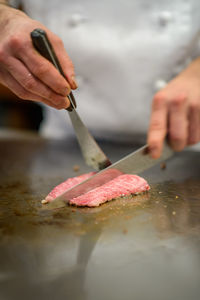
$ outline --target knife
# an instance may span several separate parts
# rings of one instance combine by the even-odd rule
[[[63,194],[59,196],[52,201],[45,205],[45,209],[49,209],[60,208],[66,206],[66,205],[70,199],[77,197],[111,180],[115,178],[123,173],[132,174],[138,174],[167,159],[172,156],[174,152],[165,141],[163,148],[162,154],[161,154],[160,158],[156,159],[151,158],[148,153],[148,145],[146,145],[128,155],[110,166],[99,172],[95,175],[63,193]]]
[[[112,164],[108,158],[104,153],[92,136],[78,114],[76,110],[76,102],[74,96],[71,91],[67,98],[70,100],[70,107],[65,110],[67,110],[76,134],[79,145],[80,145],[81,151],[87,165],[91,166],[97,170],[101,170]],[[31,32],[31,37],[33,44],[35,48],[40,54],[51,62],[57,69],[64,78],[66,78],[63,71],[58,59],[45,31],[41,29],[36,29]]]

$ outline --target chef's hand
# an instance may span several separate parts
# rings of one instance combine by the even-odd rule
[[[58,109],[67,108],[70,104],[67,96],[70,92],[71,89],[75,89],[77,86],[76,84],[73,65],[65,50],[61,39],[59,38],[40,23],[34,20],[30,19],[27,15],[20,11],[13,8],[8,7],[4,5],[0,5],[0,82],[11,90],[19,97],[23,99],[39,101]],[[40,55],[34,48],[30,36],[30,32],[37,28],[41,28],[45,30],[52,44],[59,59],[66,76],[66,79],[62,77],[55,67],[47,60]]]
[[[152,111],[148,135],[148,140],[150,155],[154,158],[158,158],[161,154],[164,140],[167,136],[168,141],[174,151],[181,151],[185,146],[194,144],[200,141],[200,57],[193,62],[164,88],[157,93],[154,97],[152,105]]]

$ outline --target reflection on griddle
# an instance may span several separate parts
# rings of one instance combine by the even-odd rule
[[[0,149],[0,187],[0,299],[12,300],[25,299],[34,300],[39,299],[79,299],[84,300],[117,299],[170,299],[195,300],[199,298],[200,258],[200,244],[199,240],[200,224],[200,179],[199,172],[200,168],[199,155],[189,152],[181,154],[170,163],[164,171],[149,172],[148,178],[154,179],[155,184],[151,184],[151,192],[126,199],[115,200],[96,208],[81,208],[67,207],[63,209],[48,212],[41,209],[40,201],[46,195],[50,188],[70,176],[74,163],[80,164],[83,173],[87,171],[79,159],[79,151],[74,149],[71,143],[41,143],[33,140],[29,142],[6,142]],[[110,153],[115,152],[110,148]]]

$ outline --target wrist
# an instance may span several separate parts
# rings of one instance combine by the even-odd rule
[[[0,17],[1,19],[4,15],[4,11],[6,10],[6,11],[14,8],[10,6],[8,2],[6,2],[0,1]]]
[[[7,2],[9,1],[0,1],[0,5],[4,5],[10,7],[8,6],[12,6]]]
[[[9,5],[1,5],[1,0],[0,3],[0,32],[3,28],[5,29],[7,25],[11,22],[17,17],[22,17],[26,16],[23,12]]]
[[[0,2],[0,20],[2,20],[2,19],[5,15],[5,11],[12,9],[9,4],[5,2],[4,4],[4,2]]]

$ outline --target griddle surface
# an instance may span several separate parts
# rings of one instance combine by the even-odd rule
[[[200,285],[200,152],[186,151],[176,155],[167,162],[167,168],[163,171],[158,165],[142,175],[151,183],[151,192],[124,200],[117,200],[103,205],[98,208],[80,208],[68,207],[59,210],[49,211],[42,209],[41,200],[55,185],[69,177],[89,171],[82,160],[76,141],[72,140],[61,141],[47,141],[31,134],[20,134],[14,137],[2,138],[0,153],[0,234],[1,238],[0,247],[0,299],[35,299],[68,299],[95,300],[104,299],[127,300],[131,299],[194,300],[199,299]],[[125,155],[133,151],[134,146],[102,143],[103,148],[113,162]],[[75,164],[80,165],[80,172],[76,173],[72,170]]]

